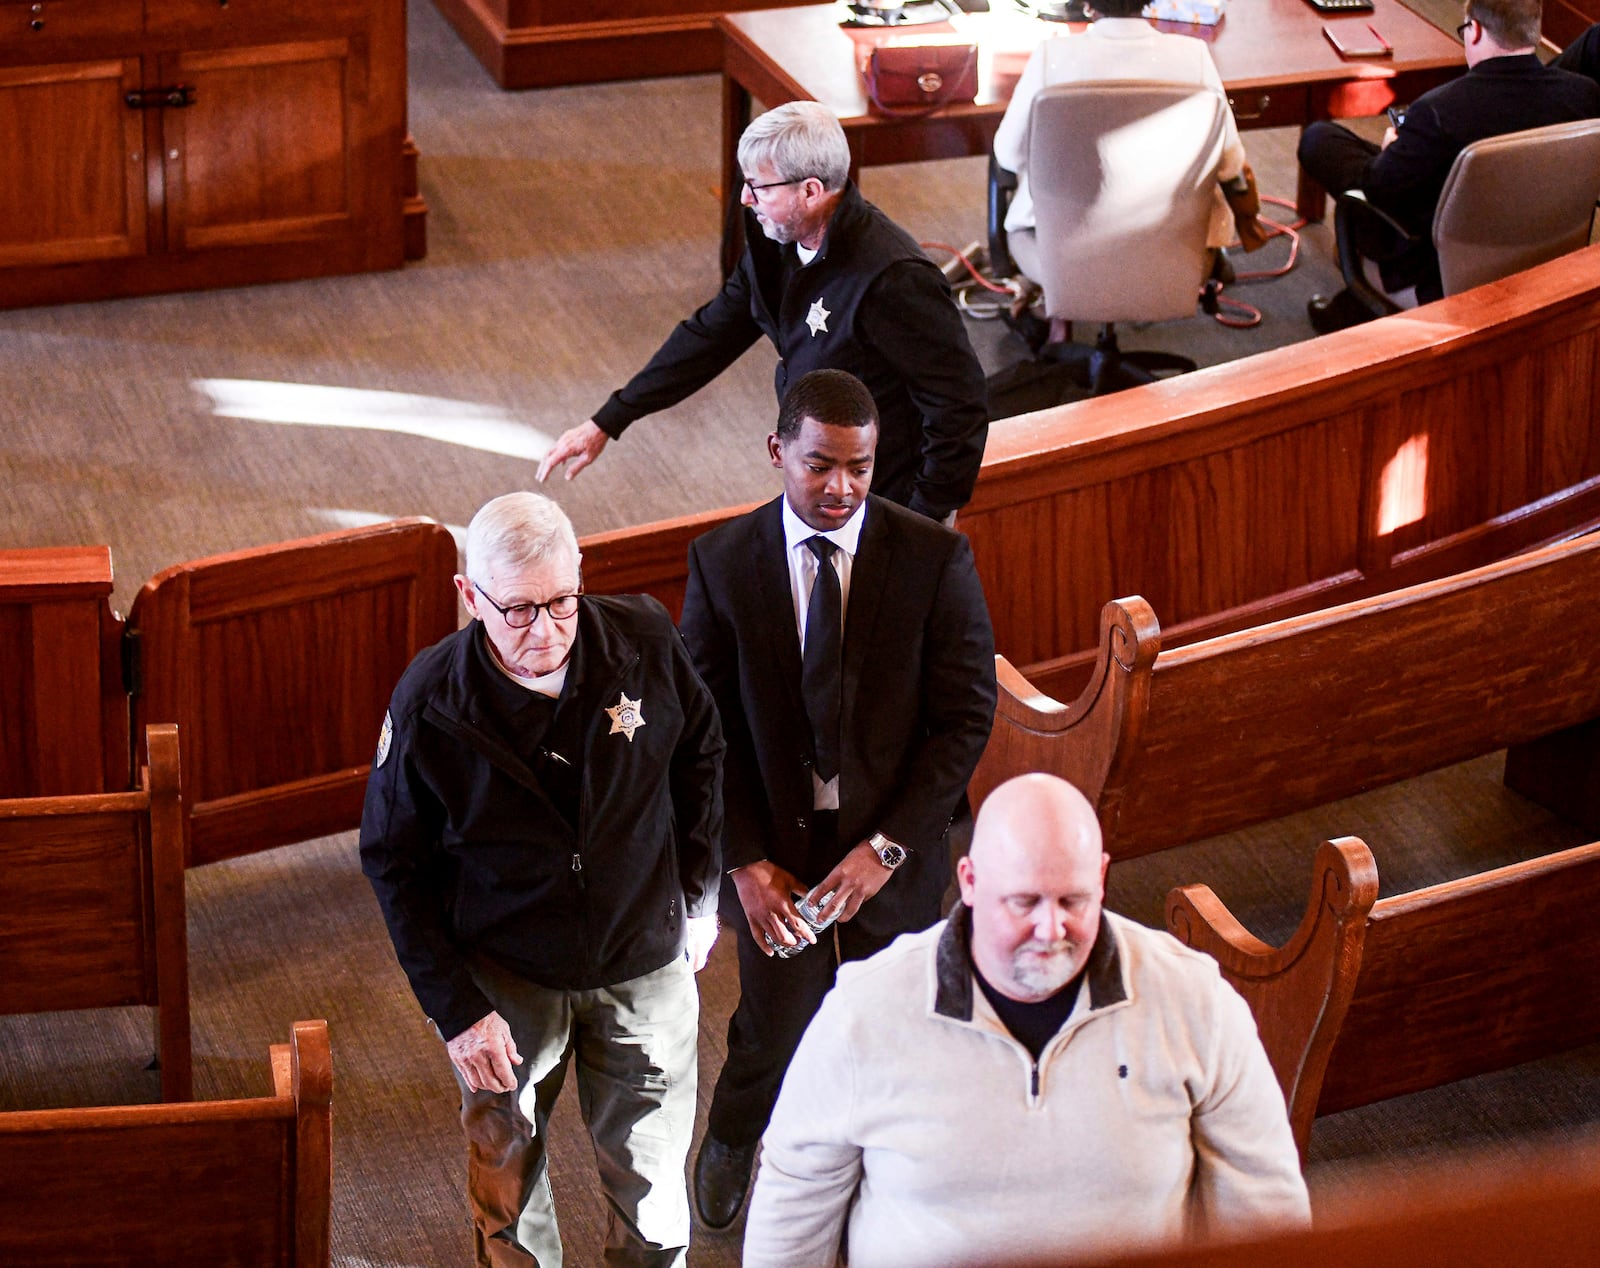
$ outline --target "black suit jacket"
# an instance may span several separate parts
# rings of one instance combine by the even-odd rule
[[[1489,58],[1463,75],[1422,95],[1408,109],[1395,141],[1368,161],[1358,178],[1343,187],[1360,187],[1370,200],[1423,240],[1418,248],[1393,269],[1384,269],[1384,282],[1392,288],[1417,283],[1421,299],[1437,295],[1437,257],[1431,242],[1432,219],[1454,158],[1470,143],[1487,137],[1600,115],[1600,86],[1582,77],[1543,66],[1532,53]]]
[[[878,830],[913,851],[943,851],[942,841],[989,735],[996,701],[993,632],[969,545],[964,536],[871,495],[852,572],[843,643],[839,833],[841,852]],[[823,877],[804,875],[813,800],[810,732],[801,694],[801,654],[786,559],[780,498],[693,541],[681,628],[696,667],[710,688],[726,729],[724,867],[729,870],[767,857],[813,885]]]

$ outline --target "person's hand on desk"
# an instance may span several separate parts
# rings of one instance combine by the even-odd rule
[[[591,419],[562,434],[541,462],[535,477],[542,484],[559,465],[566,464],[565,479],[571,480],[598,458],[610,438]]]

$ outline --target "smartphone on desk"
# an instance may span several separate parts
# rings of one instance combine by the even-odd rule
[[[1338,31],[1325,24],[1322,28],[1322,33],[1342,59],[1356,59],[1388,58],[1393,56],[1393,47],[1369,22],[1358,29],[1354,24],[1342,24]]]
[[[1389,122],[1392,127],[1397,130],[1403,125],[1406,115],[1406,111],[1404,107],[1400,107],[1390,106],[1386,111]]]

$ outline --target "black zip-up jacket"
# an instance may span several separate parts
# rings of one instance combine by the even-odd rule
[[[594,422],[613,439],[639,418],[677,404],[721,374],[764,334],[779,352],[774,384],[780,403],[790,383],[817,368],[844,370],[861,379],[877,403],[881,424],[871,491],[931,518],[940,519],[969,501],[984,453],[988,425],[984,375],[942,274],[913,239],[848,182],[811,263],[800,267],[793,247],[766,239],[753,215],[746,209],[746,251],[718,295],[677,326],[648,364],[595,413]]]
[[[468,954],[483,955],[549,989],[583,990],[616,984],[661,968],[686,948],[685,917],[715,913],[720,875],[722,735],[715,708],[664,608],[645,596],[583,597],[567,679],[552,720],[537,744],[517,743],[513,716],[521,703],[516,685],[497,681],[480,621],[418,654],[396,687],[367,790],[360,837],[361,864],[376,893],[401,965],[422,1007],[449,1040],[494,1010],[467,970]],[[608,711],[633,700],[643,724],[628,729]]]

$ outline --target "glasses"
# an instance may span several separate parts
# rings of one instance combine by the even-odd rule
[[[760,191],[776,187],[788,186],[800,183],[812,178],[806,176],[789,180],[777,181],[756,184],[746,177],[743,182],[743,187],[750,192],[752,199],[759,200]]]
[[[1455,28],[1455,33],[1458,39],[1464,39],[1465,32],[1475,23],[1476,19],[1468,18]]]
[[[538,618],[540,613],[546,611],[555,620],[570,620],[578,611],[580,592],[559,595],[543,603],[531,602],[505,606],[495,601],[478,582],[471,581],[479,596],[498,612],[508,627],[514,629],[529,628]]]

